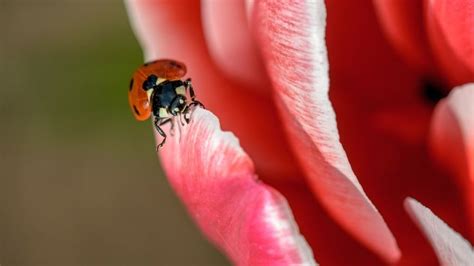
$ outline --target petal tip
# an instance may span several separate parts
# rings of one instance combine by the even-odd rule
[[[472,245],[443,221],[439,218],[429,209],[413,198],[408,197],[404,201],[404,206],[409,215],[424,234],[432,246],[438,258],[441,265],[458,266],[470,266],[474,260],[474,251]]]

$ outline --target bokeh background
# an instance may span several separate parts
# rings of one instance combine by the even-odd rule
[[[151,123],[138,123],[133,119],[128,107],[127,88],[131,73],[143,60],[142,53],[129,25],[123,2],[116,0],[0,0],[0,171],[0,262],[1,266],[18,265],[226,265],[230,264],[201,235],[168,185],[155,154]]]

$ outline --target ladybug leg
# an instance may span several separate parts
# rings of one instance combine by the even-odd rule
[[[194,101],[187,105],[183,111],[183,116],[187,124],[189,124],[192,112],[193,111],[194,111],[196,106],[199,106],[205,109],[204,105],[200,102],[198,101]]]
[[[182,123],[183,126],[187,124],[189,124],[189,122],[186,118],[186,117],[185,113],[181,113],[183,114],[180,114],[180,116]]]
[[[187,124],[189,124],[190,120],[190,105],[187,105],[183,111],[183,116],[186,123]]]
[[[163,118],[159,119],[161,118],[158,118],[159,122],[158,125],[161,126],[166,124],[170,122],[172,122],[172,118],[168,118],[164,120],[160,120]],[[173,123],[171,126],[173,127]]]
[[[185,122],[183,120],[183,113],[180,112],[181,113],[177,113],[176,116],[176,118],[178,122],[176,123],[180,123],[181,126],[185,126]],[[183,112],[186,110],[184,108]]]
[[[195,98],[196,98],[194,90],[192,86],[191,79],[192,78],[189,78],[184,81],[185,84],[185,88],[188,89],[191,97],[191,101],[192,101],[190,105],[193,106],[198,105],[203,108],[205,109],[205,107],[201,102],[196,100]]]
[[[156,147],[156,151],[158,151],[164,144],[166,140],[167,136],[163,130],[160,126],[165,124],[171,121],[171,119],[161,120],[160,118],[156,117],[154,121],[154,124],[157,131],[163,138],[163,139]]]
[[[185,85],[185,87],[188,91],[189,89],[190,97],[191,95],[191,99],[194,103],[195,99],[195,93],[193,87],[192,88],[191,78],[189,78],[184,81]]]
[[[195,108],[192,107],[200,106],[200,107],[205,109],[205,107],[200,101],[196,100],[196,96],[194,90],[192,86],[191,79],[189,78],[184,81],[185,85],[185,88],[190,91],[189,92],[191,99],[191,103],[187,105],[183,111],[183,115],[186,122],[187,123],[191,122],[190,121],[190,119],[191,111],[195,109]]]
[[[185,125],[185,121],[183,121],[183,119],[184,115],[180,114],[178,114],[177,117],[178,120],[182,127],[183,126]],[[186,123],[187,125],[187,122]]]
[[[174,117],[168,119],[170,119],[171,126],[170,127],[170,135],[173,136],[174,136],[175,128],[175,121]]]
[[[195,100],[189,104],[191,105],[189,106],[198,106],[204,109],[206,109],[205,106],[199,101]]]

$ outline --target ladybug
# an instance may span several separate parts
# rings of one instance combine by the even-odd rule
[[[193,107],[199,106],[204,108],[203,104],[195,99],[195,95],[190,78],[183,81],[181,79],[186,73],[186,67],[183,63],[169,59],[161,59],[144,64],[135,71],[130,82],[128,95],[130,107],[135,118],[140,121],[147,120],[153,113],[154,121],[154,125],[157,131],[164,139],[157,146],[157,150],[164,145],[167,136],[160,126],[169,123],[174,123],[175,117],[183,118],[188,124],[190,119],[188,116]],[[186,97],[188,92],[190,100]]]

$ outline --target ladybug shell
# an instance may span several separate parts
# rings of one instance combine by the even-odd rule
[[[166,59],[160,59],[144,64],[136,70],[130,82],[128,95],[130,107],[135,118],[140,121],[146,120],[150,117],[152,110],[148,95],[143,86],[143,84],[150,75],[155,75],[159,78],[169,80],[174,80],[182,78],[186,73],[186,66],[182,63],[174,60]]]

